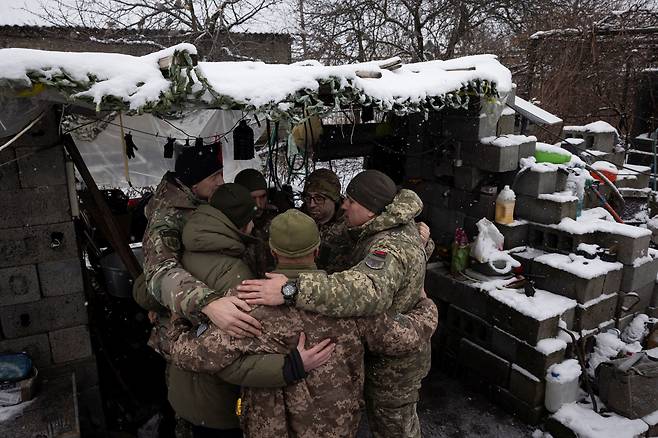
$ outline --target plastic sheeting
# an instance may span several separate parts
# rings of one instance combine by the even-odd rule
[[[135,188],[155,186],[160,182],[164,173],[174,169],[175,157],[171,159],[164,158],[164,146],[168,137],[178,138],[177,144],[185,141],[181,139],[187,137],[181,130],[190,135],[190,145],[194,145],[195,137],[208,137],[221,136],[224,165],[224,180],[230,183],[239,171],[246,168],[255,168],[260,170],[262,166],[261,160],[257,158],[251,160],[237,161],[233,160],[233,136],[230,132],[245,115],[240,111],[212,110],[198,110],[187,114],[184,118],[167,121],[180,129],[176,129],[166,122],[151,115],[132,116],[123,116],[124,133],[132,133],[133,140],[138,148],[135,152],[135,158],[129,160],[128,164],[130,181]],[[129,188],[129,184],[125,176],[123,146],[118,116],[91,141],[73,132],[73,137],[85,161],[97,184],[101,187]],[[265,129],[265,122],[259,127],[252,116],[248,119],[256,139],[260,137]],[[205,143],[212,143],[214,138],[206,138]],[[153,134],[149,135],[136,131],[141,131]]]

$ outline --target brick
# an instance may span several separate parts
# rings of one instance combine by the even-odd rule
[[[0,191],[5,190],[12,190],[20,188],[20,184],[18,176],[18,167],[16,161],[10,162],[10,161],[15,159],[15,155],[14,148],[10,147],[0,152],[0,163],[7,163],[0,167]]]
[[[72,222],[64,222],[59,224],[41,225],[32,227],[12,228],[0,230],[0,268],[11,266],[18,260],[23,264],[28,264],[74,258],[78,256],[78,252],[74,229]],[[59,246],[55,246],[54,238],[60,242]]]
[[[491,383],[502,386],[506,386],[509,380],[510,362],[481,347],[467,339],[462,338],[459,350],[459,361],[462,365],[471,369],[486,380]]]
[[[526,196],[536,197],[541,194],[555,193],[557,185],[557,170],[548,172],[536,172],[528,169],[519,172],[513,188],[514,192],[518,195],[528,195]]]
[[[504,409],[511,414],[516,416],[524,422],[530,424],[538,424],[545,412],[543,406],[533,406],[526,403],[511,394],[511,392],[503,388],[494,388],[493,397],[494,401],[498,403]]]
[[[0,203],[4,212],[0,217],[0,228],[7,228],[57,223],[63,222],[71,219],[67,185],[54,185],[33,188],[0,191]]]
[[[56,364],[85,358],[91,356],[92,352],[89,331],[87,326],[80,326],[67,328],[50,332],[48,335],[50,341],[53,360]]]
[[[651,257],[639,266],[629,265],[624,265],[620,289],[621,291],[626,292],[632,291],[643,287],[647,284],[651,283],[655,284],[656,276],[658,273],[658,258]]]
[[[66,184],[66,173],[62,146],[59,146],[35,152],[37,148],[27,147],[17,147],[16,152],[17,156],[27,155],[26,157],[18,161],[19,176],[20,182],[22,188],[28,188],[53,185],[61,185]]]
[[[538,320],[525,315],[504,303],[492,298],[489,303],[489,310],[491,314],[491,320],[493,324],[524,341],[535,346],[540,339],[555,337],[558,331],[558,324],[559,316],[556,316],[542,320]]]
[[[52,262],[47,262],[38,264],[39,281],[41,287],[41,291],[44,296],[56,296],[82,292],[83,290],[83,281],[80,260],[76,258]]]
[[[74,373],[76,377],[76,383],[79,391],[89,387],[92,387],[99,384],[98,372],[95,355],[88,358],[60,364],[54,365],[39,371],[44,378],[50,378],[66,374]]]
[[[87,323],[88,318],[84,294],[74,294],[57,297],[48,297],[35,302],[4,307],[0,308],[0,324],[6,338],[16,338]]]
[[[5,306],[31,302],[39,300],[41,298],[36,268],[34,265],[26,265],[0,269],[0,306]]]
[[[544,401],[545,385],[544,379],[534,375],[516,364],[512,364],[510,375],[509,392],[518,399],[531,406],[542,406]]]
[[[618,294],[613,293],[608,295],[603,295],[598,299],[584,305],[579,304],[576,308],[574,331],[589,330],[596,329],[603,323],[614,319],[617,306]]]
[[[453,169],[454,183],[455,187],[462,190],[470,191],[477,188],[486,176],[486,173],[485,173],[476,167],[470,166],[460,166]]]
[[[45,333],[36,335],[19,338],[0,341],[0,352],[27,352],[30,356],[35,366],[40,370],[44,367],[49,366],[52,362],[50,344],[48,337]]]
[[[467,165],[476,167],[483,170],[496,173],[512,171],[518,169],[519,151],[519,145],[514,145],[503,147],[476,143],[467,147],[462,147],[463,162]]]
[[[475,286],[471,282],[461,281],[456,279],[450,274],[448,269],[439,263],[428,264],[425,280],[425,289],[429,297],[447,302],[463,309],[468,309],[468,311],[476,316],[486,320],[488,319],[488,304],[490,300],[488,294]]]
[[[504,224],[494,223],[494,224],[504,237],[504,249],[509,249],[527,245],[528,243],[529,224],[524,221],[516,221],[511,224]]]
[[[559,350],[547,355],[537,350],[535,346],[529,344],[501,329],[494,326],[492,330],[492,351],[496,354],[518,365],[527,370],[533,375],[543,377],[550,366],[563,360],[565,356],[565,349]]]
[[[599,239],[599,245],[606,248],[614,249],[617,255],[617,260],[622,263],[632,265],[636,259],[647,255],[651,237],[651,235],[647,235],[638,237],[632,237],[611,233],[599,232],[597,235]]]
[[[532,266],[532,274],[539,276],[535,279],[536,287],[573,299],[582,304],[601,296],[605,282],[606,276],[605,274],[589,279],[580,277],[569,272],[535,261]]]
[[[524,219],[545,224],[554,224],[558,223],[563,219],[568,217],[576,220],[576,213],[577,201],[560,202],[548,199],[541,199],[522,195],[518,195],[516,200],[515,209],[515,215]]]

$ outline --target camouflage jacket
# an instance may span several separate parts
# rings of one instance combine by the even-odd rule
[[[248,245],[245,254],[245,260],[256,276],[256,278],[264,278],[266,272],[272,272],[275,267],[275,262],[269,246],[269,229],[271,222],[278,213],[276,207],[268,205],[261,216],[254,219],[254,227],[251,234],[257,241]]]
[[[415,192],[403,188],[382,213],[363,225],[349,230],[357,242],[353,252],[353,268],[329,275],[322,273],[303,273],[298,280],[299,292],[296,305],[302,309],[338,317],[373,315],[383,312],[403,313],[409,311],[417,301],[423,288],[427,256],[415,223],[414,219],[422,210],[422,202]],[[369,353],[366,363],[366,398],[382,403],[394,403],[398,405],[417,401],[421,379],[429,372],[430,358],[429,342],[423,346],[422,351],[402,357],[394,358]]]
[[[144,260],[144,272],[147,290],[157,301],[173,312],[184,316],[194,322],[204,319],[201,310],[209,302],[221,296],[221,292],[214,291],[205,284],[194,277],[181,266],[182,245],[181,240],[183,228],[189,216],[202,201],[198,200],[190,190],[174,178],[173,173],[169,172],[163,178],[146,209],[148,221],[143,240]]]
[[[409,314],[382,315],[372,318],[334,319],[288,306],[256,307],[252,314],[263,324],[263,335],[258,338],[235,339],[214,326],[197,338],[181,324],[174,325],[160,335],[160,349],[179,366],[196,371],[215,373],[244,354],[265,353],[287,353],[296,346],[299,333],[303,331],[307,337],[307,342],[313,345],[328,337],[336,341],[336,349],[328,362],[312,372],[303,380],[284,388],[274,389],[243,388],[241,421],[245,436],[261,438],[266,437],[342,437],[355,436],[359,424],[361,409],[363,405],[362,390],[364,375],[363,359],[364,347],[383,355],[399,355],[418,350],[428,341],[436,326],[438,315],[432,300],[424,299],[419,301]],[[294,279],[300,269],[278,271]]]

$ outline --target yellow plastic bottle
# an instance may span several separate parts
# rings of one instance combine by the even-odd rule
[[[502,224],[511,224],[514,220],[515,194],[509,187],[510,186],[506,185],[499,194],[496,200],[495,211],[495,222]]]

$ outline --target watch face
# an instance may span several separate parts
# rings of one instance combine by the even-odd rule
[[[296,292],[296,288],[294,284],[287,284],[283,286],[282,291],[282,292],[285,297],[289,297],[294,296]]]

